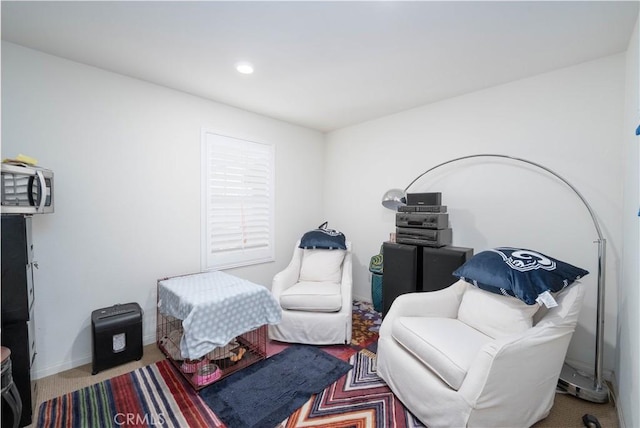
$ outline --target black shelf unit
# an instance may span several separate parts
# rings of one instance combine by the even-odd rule
[[[2,331],[1,344],[11,350],[12,376],[21,398],[22,404],[22,413],[19,427],[31,425],[35,401],[36,384],[31,380],[31,371],[36,353],[35,343],[34,306],[35,296],[33,278],[33,246],[31,238],[31,217],[19,215],[10,215],[2,214],[1,219],[1,317]],[[7,419],[11,417],[11,412],[2,411],[2,426],[12,426]]]

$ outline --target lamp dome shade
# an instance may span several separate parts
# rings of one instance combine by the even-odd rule
[[[396,210],[400,206],[406,205],[406,201],[405,194],[404,190],[398,189],[390,189],[383,195],[382,202],[383,206],[389,209]]]

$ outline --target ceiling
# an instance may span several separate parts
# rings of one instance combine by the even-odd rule
[[[2,2],[2,39],[20,45],[185,92],[278,119],[325,132],[507,82],[625,51],[638,16],[638,2],[550,1],[531,2],[391,1],[363,2],[295,1],[281,2],[215,1],[181,2],[126,1]],[[256,71],[250,75],[238,74],[233,65],[242,60],[253,62]]]

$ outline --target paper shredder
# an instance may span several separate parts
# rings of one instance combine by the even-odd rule
[[[134,360],[139,360],[143,357],[142,338],[142,310],[138,303],[128,303],[126,304],[117,304],[113,306],[93,311],[91,316],[92,332],[92,374]]]

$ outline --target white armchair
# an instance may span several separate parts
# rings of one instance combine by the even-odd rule
[[[282,307],[282,321],[276,325],[269,325],[269,339],[285,342],[321,345],[334,344],[350,344],[352,334],[352,265],[351,242],[346,243],[347,250],[300,249],[297,241],[292,259],[288,266],[274,277],[271,292]]]
[[[568,346],[576,325],[584,293],[583,284],[576,282],[556,296],[558,306],[550,309],[542,308],[533,315],[538,305],[527,307],[517,299],[482,291],[461,280],[446,289],[433,292],[404,294],[397,298],[386,315],[380,328],[377,357],[377,373],[412,413],[430,428],[445,427],[528,427],[548,415],[554,401],[555,391]]]

